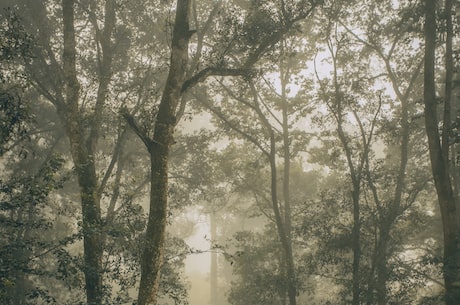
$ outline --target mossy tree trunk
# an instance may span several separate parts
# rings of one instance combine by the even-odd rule
[[[103,287],[102,283],[103,271],[102,264],[103,246],[102,223],[98,180],[96,170],[95,156],[102,111],[106,98],[108,87],[111,77],[111,70],[113,54],[113,47],[110,41],[115,25],[115,5],[113,0],[106,1],[104,27],[102,34],[103,38],[99,37],[102,49],[101,64],[98,68],[99,85],[95,109],[90,120],[89,126],[84,126],[82,114],[79,108],[80,86],[77,76],[75,27],[74,22],[74,0],[62,0],[63,24],[63,73],[65,85],[64,99],[56,99],[55,104],[59,115],[65,127],[70,144],[72,158],[74,163],[81,197],[83,235],[84,243],[84,268],[87,303],[91,305],[97,305],[102,304]]]
[[[163,259],[165,234],[167,218],[168,198],[168,168],[170,148],[174,141],[173,133],[176,122],[176,113],[182,93],[182,88],[187,70],[189,40],[191,36],[189,25],[190,0],[178,0],[177,4],[171,50],[170,67],[168,76],[160,104],[155,124],[153,139],[142,138],[149,151],[151,160],[151,184],[149,216],[141,265],[141,278],[137,305],[156,304],[160,277],[160,271]]]

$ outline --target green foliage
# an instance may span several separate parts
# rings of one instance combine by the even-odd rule
[[[0,157],[6,152],[13,143],[12,142],[27,138],[27,124],[30,119],[30,116],[28,108],[22,99],[22,92],[17,92],[21,90],[12,88],[2,89],[5,86],[0,85]]]
[[[23,28],[21,19],[18,16],[12,9],[4,9],[0,14],[0,157],[16,142],[27,137],[27,126],[31,119],[30,109],[23,98],[23,90],[25,85],[25,81],[16,63],[24,58],[30,58],[31,55],[30,50],[32,43],[32,38]]]
[[[20,58],[31,58],[32,35],[26,32],[23,26],[23,22],[16,12],[10,8],[5,8],[0,13],[0,61],[5,62],[10,62],[13,60]],[[0,75],[0,81],[4,81],[5,78],[4,71]]]
[[[230,257],[233,267],[234,274],[238,275],[238,279],[234,281],[228,296],[229,302],[236,305],[249,304],[279,304],[286,296],[286,280],[282,265],[282,255],[279,245],[271,238],[267,238],[266,233],[255,233],[248,231],[236,233],[235,237],[237,252]]]
[[[231,236],[236,229],[224,227],[233,222],[254,230],[236,233],[233,245],[238,251],[230,257],[235,277],[228,297],[233,304],[280,304],[286,301],[286,280],[283,257],[274,227],[267,157],[270,146],[270,128],[274,133],[279,204],[283,213],[283,168],[285,125],[291,165],[290,196],[293,244],[300,298],[311,293],[310,283],[316,282],[316,298],[309,303],[332,302],[338,304],[348,302],[351,289],[352,226],[353,222],[349,165],[362,166],[358,175],[360,192],[361,300],[375,304],[373,285],[377,282],[375,256],[383,252],[389,303],[411,304],[415,302],[421,287],[441,278],[439,214],[432,215],[432,190],[427,177],[426,144],[421,137],[420,77],[414,81],[413,90],[406,91],[419,64],[422,15],[422,2],[413,0],[383,1],[236,0],[232,1],[192,1],[192,28],[197,31],[192,37],[188,78],[206,67],[240,68],[250,58],[260,60],[244,78],[212,78],[183,95],[188,119],[203,111],[213,114],[208,130],[176,132],[169,175],[170,215],[192,205],[207,212],[218,210],[224,214],[219,230]],[[63,132],[42,133],[60,126],[57,117],[36,98],[40,93],[54,103],[64,95],[61,70],[62,34],[60,1],[18,1],[15,10],[0,11],[0,154],[2,158],[0,192],[0,302],[10,304],[23,292],[29,303],[68,304],[84,303],[83,263],[78,223],[82,216],[72,208],[79,190],[64,185],[62,172],[66,170],[68,159],[53,158],[45,148],[57,152],[64,147],[58,142]],[[135,116],[141,128],[151,137],[168,68],[175,1],[116,0],[117,23],[110,43],[113,48],[112,72],[95,155],[98,176],[102,178],[111,164],[101,202],[104,224],[104,299],[106,304],[122,304],[133,301],[131,293],[140,275],[139,264],[146,218],[142,203],[146,192],[148,161],[139,141],[129,132],[124,132],[116,111],[124,106]],[[80,0],[75,3],[76,15],[78,76],[81,83],[79,110],[85,127],[91,123],[102,66],[101,40],[97,41],[97,24],[103,32],[104,1]],[[161,281],[161,304],[186,304],[188,286],[183,273],[185,255],[193,251],[180,239],[169,237]],[[410,121],[410,152],[400,207],[395,211],[394,191],[398,182],[403,111],[395,87],[406,99]],[[39,159],[48,158],[41,167],[36,159],[26,158],[19,163],[17,143],[30,139],[30,151]],[[337,135],[337,118],[344,125],[344,139],[350,149],[350,163]],[[438,289],[431,296],[420,297],[420,305],[439,304]],[[323,6],[306,22],[297,22],[321,2]],[[371,139],[371,125],[373,130],[369,155],[365,158],[363,138]],[[384,233],[388,233],[388,244],[383,250],[376,247]],[[458,124],[453,124],[452,139],[458,138]],[[312,72],[315,57],[320,71]],[[336,81],[330,66],[337,64]],[[124,143],[116,154],[117,141]],[[25,64],[30,79],[24,78]],[[334,58],[326,56],[324,50],[329,50]],[[283,126],[283,111],[288,118]],[[33,36],[25,29],[33,29]]]
[[[160,295],[165,302],[173,301],[175,305],[188,305],[188,290],[189,286],[183,273],[185,265],[185,259],[192,251],[183,239],[169,235],[169,237],[166,242],[166,251],[164,265],[163,263],[160,284],[160,288],[161,290]],[[164,301],[159,301],[160,305]]]
[[[56,203],[49,198],[52,192],[62,187],[66,177],[59,174],[62,169],[63,159],[58,157],[51,157],[40,168],[37,172],[0,181],[0,284],[0,297],[3,304],[16,304],[20,302],[37,302],[41,300],[47,304],[56,304],[56,291],[50,291],[43,283],[57,279],[62,279],[76,276],[67,269],[69,265],[65,262],[65,269],[61,268],[64,258],[68,256],[66,245],[74,241],[75,237],[70,238],[55,236],[52,211],[56,208]]]

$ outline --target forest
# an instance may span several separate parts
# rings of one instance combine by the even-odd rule
[[[452,0],[0,0],[0,304],[13,305],[351,305],[460,305],[460,2]],[[193,264],[201,278],[187,270]],[[206,247],[196,246],[198,238]]]

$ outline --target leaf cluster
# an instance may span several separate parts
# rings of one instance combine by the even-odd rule
[[[54,208],[55,203],[50,199],[52,192],[63,187],[65,180],[59,173],[62,169],[64,159],[57,157],[52,157],[44,163],[36,173],[0,181],[0,279],[0,297],[5,304],[16,302],[19,294],[29,301],[41,299],[47,304],[56,304],[56,296],[54,291],[49,291],[43,287],[37,278],[45,281],[62,280],[66,283],[72,278],[72,288],[79,285],[78,273],[70,271],[73,265],[68,263],[69,255],[65,246],[75,241],[78,236],[67,237],[61,238],[55,231],[55,224],[50,217],[50,213]]]

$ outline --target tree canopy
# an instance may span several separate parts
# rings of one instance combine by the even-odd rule
[[[454,305],[460,297],[460,189],[458,132],[460,91],[459,73],[459,5],[453,1],[235,0],[136,0],[6,0],[0,8],[0,303],[17,305],[36,304],[189,304],[195,276],[186,272],[188,257],[209,252],[208,267],[203,267],[209,283],[209,304],[251,304]],[[197,249],[192,241],[198,239],[196,215],[204,218],[208,249]]]

